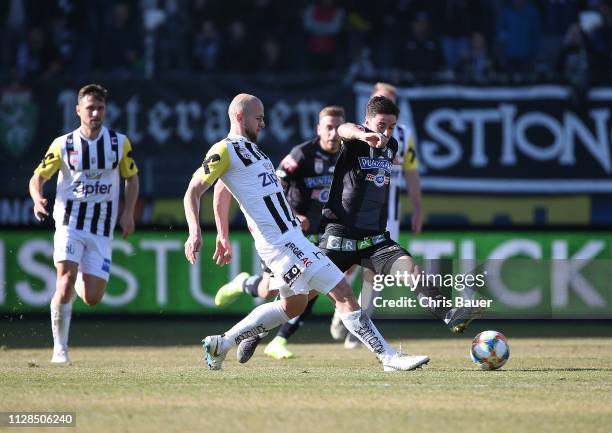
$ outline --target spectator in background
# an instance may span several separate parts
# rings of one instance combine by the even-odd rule
[[[99,65],[104,71],[109,73],[118,77],[128,77],[142,69],[142,53],[141,44],[143,36],[136,19],[132,19],[132,12],[128,3],[117,3],[113,6],[110,25],[106,29],[101,39],[100,54],[97,58]]]
[[[366,47],[362,47],[358,52],[349,67],[344,82],[348,84],[352,83],[355,79],[372,80],[375,78],[377,71],[372,59],[372,54],[370,49]]]
[[[1,47],[0,70],[8,70],[14,63],[17,50],[26,33],[27,8],[24,0],[9,0],[0,2],[0,28],[3,29],[0,34],[2,38]]]
[[[526,73],[531,71],[539,45],[540,29],[540,17],[537,10],[529,0],[512,0],[511,3],[502,8],[498,22],[498,37],[501,48],[501,57],[500,61],[506,73]]]
[[[478,31],[472,34],[469,50],[466,55],[462,60],[458,67],[459,77],[462,82],[481,84],[486,83],[490,78],[493,72],[492,63],[487,50],[486,40],[483,34]]]
[[[337,53],[337,40],[343,25],[345,13],[344,9],[335,5],[334,0],[317,0],[305,9],[303,19],[303,24],[307,34],[307,44],[306,48],[310,61],[310,66],[317,70],[327,70],[333,67],[335,62],[335,57]]]
[[[589,81],[589,55],[584,36],[578,24],[572,24],[568,29],[564,39],[563,44],[558,63],[558,73],[565,79],[579,92],[583,93],[587,86]]]
[[[252,51],[244,48],[251,42],[247,38],[244,22],[240,20],[235,20],[229,24],[226,35],[224,35],[222,44],[220,48],[220,62],[221,68],[224,72],[239,73],[248,70],[252,65],[253,58]]]
[[[601,17],[601,24],[594,27],[588,35],[591,54],[590,58],[592,67],[593,79],[597,82],[605,82],[609,81],[611,77],[612,57],[612,0],[602,0],[598,6],[598,11]]]
[[[571,24],[577,21],[578,0],[545,0],[542,5],[542,32],[540,49],[538,55],[538,60],[545,73],[549,74],[557,68],[559,61],[559,56],[563,47],[567,32]]]
[[[447,68],[454,70],[458,67],[462,60],[467,56],[470,49],[470,36],[478,27],[478,23],[482,18],[480,14],[481,9],[479,0],[444,0],[441,5],[442,19],[442,36],[441,40],[444,57]]]
[[[20,45],[17,51],[16,65],[19,79],[24,80],[32,80],[38,78],[45,80],[57,76],[63,68],[60,59],[59,54],[53,45],[51,40],[42,28],[38,27],[34,27],[29,30],[27,40]]]
[[[258,64],[261,72],[267,72],[274,73],[281,72],[284,68],[285,64],[282,58],[281,49],[280,45],[275,37],[270,35],[265,37],[261,46],[261,53],[259,57]]]
[[[193,51],[195,67],[200,71],[210,72],[216,70],[220,46],[220,38],[215,25],[214,22],[207,20],[202,23],[200,31],[195,35]]]
[[[400,67],[412,73],[418,79],[431,78],[433,74],[439,71],[443,65],[443,60],[439,44],[436,38],[431,34],[429,17],[426,13],[421,12],[416,15],[411,27],[412,31],[411,37],[400,49],[399,57]]]

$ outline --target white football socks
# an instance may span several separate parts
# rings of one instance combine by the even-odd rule
[[[68,304],[56,304],[52,301],[50,306],[51,314],[51,325],[54,343],[54,349],[66,350],[68,345],[69,330],[70,326],[72,312],[73,298]]]
[[[396,352],[386,341],[382,336],[368,316],[364,315],[361,310],[348,313],[340,313],[341,319],[348,331],[360,340],[369,350],[373,352],[379,357],[386,355],[394,355]]]
[[[281,325],[289,320],[281,305],[281,301],[275,301],[273,302],[265,303],[258,306],[254,309],[243,319],[222,335],[223,339],[223,350],[227,351],[233,346],[238,344],[245,339],[268,331]]]

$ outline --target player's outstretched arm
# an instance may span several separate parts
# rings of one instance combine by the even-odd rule
[[[211,186],[196,175],[190,181],[184,197],[184,207],[186,219],[189,230],[189,236],[185,244],[185,254],[187,259],[191,264],[195,264],[197,258],[197,254],[200,250],[202,243],[201,231],[199,221],[200,201],[202,194]]]
[[[368,132],[360,125],[348,122],[338,126],[338,134],[344,141],[358,140],[366,142],[370,146],[376,148],[382,148],[387,144],[388,138],[384,134],[376,132]]]
[[[408,191],[412,206],[413,212],[411,227],[413,233],[417,234],[421,232],[422,228],[422,216],[421,193],[421,184],[418,170],[409,170],[405,171],[405,176],[408,188]]]
[[[29,192],[31,197],[33,201],[33,210],[35,218],[39,221],[45,220],[49,215],[49,213],[46,207],[48,203],[47,199],[43,195],[43,185],[48,180],[39,174],[34,174],[31,178],[29,182]]]
[[[127,239],[130,234],[134,232],[135,228],[134,215],[136,205],[139,193],[139,178],[137,174],[134,175],[124,180],[125,202],[124,208],[120,219],[120,223],[122,230],[122,235],[124,239]]]
[[[232,197],[230,192],[220,178],[215,184],[213,200],[213,207],[217,231],[216,246],[213,258],[220,267],[231,262],[232,255],[231,244],[229,240],[229,214]]]

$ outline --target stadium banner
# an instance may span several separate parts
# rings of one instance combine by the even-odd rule
[[[401,242],[414,256],[428,275],[440,275],[438,286],[451,289],[449,296],[490,301],[485,317],[526,318],[612,318],[612,233],[560,232],[535,233],[529,232],[431,232],[414,238],[404,232]],[[234,261],[222,269],[213,264],[214,233],[204,234],[204,247],[197,265],[189,266],[182,250],[187,233],[148,231],[133,234],[128,241],[116,238],[113,242],[113,262],[108,290],[100,305],[90,308],[77,299],[75,311],[87,314],[119,313],[124,314],[199,314],[206,315],[243,314],[249,311],[257,301],[245,295],[225,308],[215,308],[213,300],[217,289],[241,271],[256,272],[260,269],[250,234],[243,231],[231,235]],[[52,234],[40,231],[0,231],[0,314],[46,313],[55,286],[55,272],[52,262]],[[375,280],[376,285],[385,290],[375,293],[375,317],[410,318],[431,317],[417,301],[408,301],[418,297],[407,287],[398,287],[386,280]],[[315,313],[331,314],[331,303],[322,298],[315,306]],[[478,296],[470,296],[472,288]]]
[[[422,172],[424,190],[450,193],[575,194],[612,193],[612,160],[610,146],[612,88],[592,88],[578,103],[570,87],[551,85],[535,85],[518,87],[481,87],[447,86],[403,87],[398,89],[401,122],[409,125],[415,133],[417,152]],[[237,92],[247,92],[259,96],[266,106],[266,125],[259,142],[276,164],[292,147],[315,136],[319,110],[329,104],[341,105],[346,109],[348,121],[362,122],[372,83],[343,84],[319,77],[271,81],[261,77],[208,76],[204,79],[158,80],[102,80],[110,92],[105,124],[128,135],[134,145],[136,159],[141,171],[143,194],[152,197],[180,197],[192,173],[211,144],[225,137],[229,127],[226,107]],[[23,185],[23,196],[28,192],[25,186],[33,170],[53,138],[73,130],[78,124],[75,108],[78,86],[85,84],[72,81],[53,81],[28,89],[0,88],[0,170],[7,181],[0,183],[0,198],[15,195],[14,184]]]
[[[398,88],[399,121],[409,126],[414,134],[423,177],[422,184],[424,190],[446,192],[548,194],[589,193],[612,193],[611,118],[612,88],[595,88],[590,90],[583,100],[577,101],[575,93],[568,86],[542,85],[522,87],[469,87],[449,85],[406,88]],[[357,99],[355,116],[360,119],[371,94],[371,83],[357,83],[354,87]]]

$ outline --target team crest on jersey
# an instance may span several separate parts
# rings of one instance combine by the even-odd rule
[[[251,159],[251,155],[250,153],[244,146],[240,145],[239,145],[236,150],[243,158],[247,159]]]
[[[386,159],[391,160],[393,157],[393,152],[390,148],[386,147],[383,149],[383,153]]]
[[[390,181],[390,177],[385,175],[383,171],[383,173],[379,172],[379,173],[375,175],[373,174],[369,174],[366,176],[366,180],[374,183],[379,188],[385,185],[388,185]]]
[[[324,164],[323,160],[319,158],[315,158],[314,163],[314,169],[315,173],[319,174],[323,173],[324,169]]]

